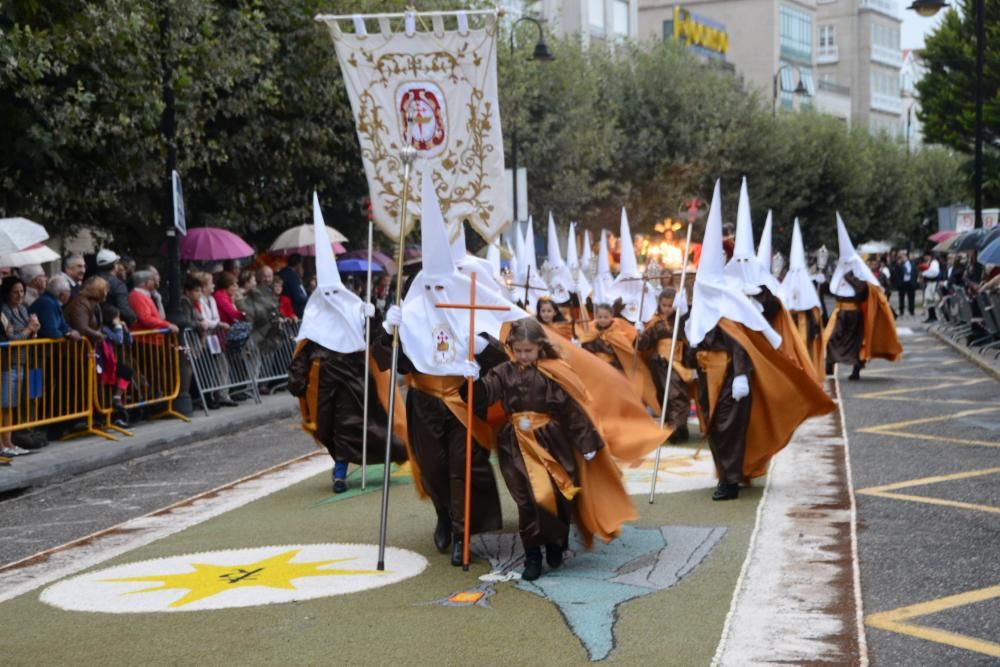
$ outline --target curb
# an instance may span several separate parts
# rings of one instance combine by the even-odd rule
[[[170,429],[170,433],[150,435],[144,438],[140,427],[134,437],[124,437],[115,442],[102,440],[90,443],[75,441],[52,443],[49,448],[58,447],[60,454],[47,461],[18,466],[17,460],[11,467],[0,470],[0,494],[61,481],[70,477],[156,453],[264,425],[281,419],[290,418],[298,414],[298,407],[293,402],[270,405],[247,406],[249,410],[241,409],[225,413],[232,416],[183,423],[179,421],[171,422],[182,428]],[[34,459],[36,454],[26,459]]]
[[[949,338],[937,330],[928,330],[929,333],[942,342],[946,344],[970,361],[981,368],[988,374],[995,379],[1000,380],[1000,370],[992,366],[979,354],[974,352],[968,348],[960,345]]]

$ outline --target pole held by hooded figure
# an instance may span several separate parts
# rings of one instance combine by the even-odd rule
[[[665,427],[668,399],[680,322],[681,313],[679,308],[675,308],[675,312],[671,343],[660,418],[660,428]],[[685,289],[685,284],[693,225],[689,225],[687,231],[681,277],[679,288],[681,294]],[[656,451],[654,467],[651,478],[649,504],[654,504],[656,482],[658,475],[662,449],[662,444]]]
[[[368,411],[370,372],[370,363],[365,364],[363,404],[364,408],[364,426],[362,444],[362,477],[361,486],[362,490],[366,490],[367,474],[367,445]],[[369,219],[368,230],[368,263],[367,270],[366,303],[371,305],[372,299],[373,223]],[[366,318],[365,327],[365,337],[366,349],[371,350],[371,335],[370,318]]]

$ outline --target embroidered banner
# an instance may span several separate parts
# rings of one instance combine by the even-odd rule
[[[446,30],[444,16],[406,13],[402,32],[394,32],[388,16],[320,17],[328,26],[348,90],[356,124],[373,207],[374,221],[385,234],[398,239],[402,199],[403,164],[400,158],[402,148],[408,144],[418,150],[409,192],[407,229],[419,215],[422,178],[432,178],[448,228],[465,219],[487,240],[493,239],[510,223],[511,215],[505,190],[503,149],[497,93],[496,44],[498,21],[495,13],[475,15],[481,27],[469,28],[470,15],[460,12],[455,15],[456,30]],[[378,33],[367,33],[368,26],[378,24]],[[345,26],[353,26],[353,32],[344,32]]]

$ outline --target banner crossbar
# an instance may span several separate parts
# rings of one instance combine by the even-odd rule
[[[490,15],[501,16],[505,13],[499,8],[492,9],[478,10],[459,10],[416,12],[382,13],[378,14],[353,14],[341,15],[319,14],[314,17],[317,22],[325,22],[347,20],[353,20],[355,17],[363,19],[385,19],[404,18],[411,15],[416,17],[453,16],[463,12],[466,16],[477,16]]]

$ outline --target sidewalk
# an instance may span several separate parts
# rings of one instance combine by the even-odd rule
[[[117,442],[94,436],[66,441],[55,441],[33,454],[16,458],[11,466],[0,468],[0,493],[51,483],[93,470],[198,441],[230,434],[277,420],[290,418],[298,413],[297,401],[285,391],[274,395],[261,396],[261,405],[248,400],[236,408],[223,408],[214,410],[206,417],[202,411],[196,411],[189,423],[173,418],[135,423],[130,430],[134,435],[130,437],[117,435]]]

